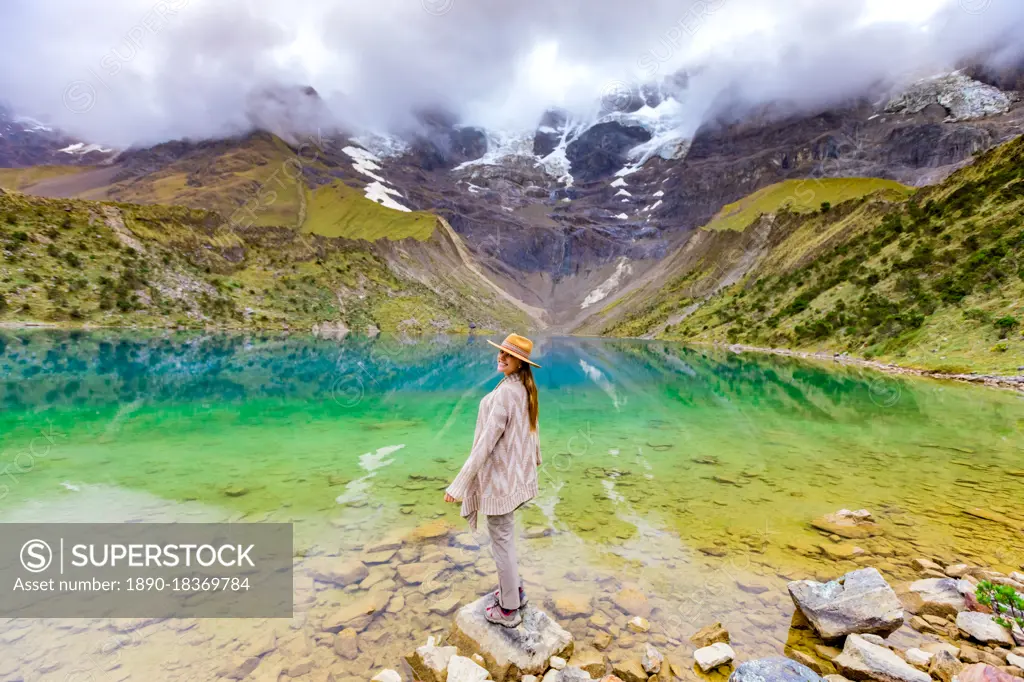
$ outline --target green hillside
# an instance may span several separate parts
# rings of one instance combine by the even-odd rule
[[[527,327],[522,313],[496,296],[462,261],[447,232],[426,242],[412,241],[419,257],[410,259],[406,247],[395,253],[391,241],[367,242],[305,234],[288,227],[236,226],[214,212],[184,207],[41,198],[0,190],[0,247],[4,255],[0,270],[0,323],[40,321],[70,325],[159,326],[310,329],[314,324],[342,322],[356,331],[375,326],[385,331],[464,331],[472,321],[482,328]],[[396,213],[358,197],[376,212]]]
[[[761,215],[785,210],[798,213],[814,212],[820,210],[823,204],[835,205],[870,194],[881,193],[897,198],[909,196],[914,190],[895,181],[873,178],[822,178],[812,179],[788,180],[768,186],[722,208],[712,219],[705,228],[715,230],[743,230]]]
[[[943,183],[901,199],[889,190],[825,207],[812,214],[782,210],[773,216],[759,216],[761,211],[747,211],[752,220],[738,232],[705,232],[698,234],[689,262],[651,296],[630,302],[631,313],[604,329],[611,334],[845,352],[931,370],[1018,373],[1024,358],[1024,137],[985,153]]]
[[[365,197],[362,190],[354,189],[338,181],[307,192],[307,213],[303,226],[304,231],[325,236],[373,241],[379,239],[397,240],[411,238],[422,241],[428,239],[434,231],[437,219],[434,215],[418,211],[405,212],[384,207]]]

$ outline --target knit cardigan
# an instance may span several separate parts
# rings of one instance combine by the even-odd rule
[[[451,497],[462,501],[460,515],[467,519],[471,529],[475,530],[477,510],[486,515],[498,515],[510,512],[536,496],[538,491],[537,469],[542,464],[538,432],[530,430],[527,391],[520,378],[515,373],[506,376],[480,403],[471,453],[459,473],[446,490]]]

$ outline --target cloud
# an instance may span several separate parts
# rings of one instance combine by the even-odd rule
[[[995,62],[1021,58],[1024,6],[1019,0],[908,0],[900,4],[879,0],[650,0],[641,9],[613,0],[518,0],[378,0],[368,3],[310,0],[9,0],[0,6],[0,97],[20,112],[40,117],[88,140],[123,146],[181,137],[210,137],[244,131],[251,125],[251,94],[276,85],[311,85],[321,94],[334,117],[348,125],[392,128],[407,125],[416,109],[441,106],[475,124],[529,127],[550,104],[584,109],[612,82],[662,78],[683,67],[693,73],[686,112],[693,127],[715,111],[711,103],[756,104],[781,99],[809,108],[857,95],[867,88],[901,82],[949,68],[962,59],[984,52]]]

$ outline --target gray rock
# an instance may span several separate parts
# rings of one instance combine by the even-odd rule
[[[821,677],[811,669],[791,659],[783,657],[769,657],[744,662],[738,666],[729,678],[729,682],[821,682]]]
[[[930,682],[930,676],[909,664],[887,648],[874,644],[855,634],[851,634],[845,641],[843,653],[833,661],[840,673],[852,680],[874,680],[878,682]]]
[[[712,645],[695,650],[693,655],[697,664],[705,673],[717,667],[731,662],[735,657],[735,652],[729,645],[722,642],[717,642]]]
[[[649,642],[645,646],[645,651],[641,659],[641,663],[645,671],[649,674],[657,674],[661,670],[664,658],[662,654],[653,646]]]
[[[417,648],[413,654],[406,656],[406,660],[409,664],[416,679],[425,682],[446,682],[447,676],[447,667],[452,657],[457,654],[457,648],[453,646],[446,646],[442,647],[428,644]]]
[[[479,652],[484,658],[488,669],[494,682],[503,682],[509,674],[511,679],[518,679],[524,674],[540,675],[547,669],[550,656],[570,657],[573,649],[573,636],[531,602],[522,610],[523,622],[515,628],[507,628],[489,623],[485,617],[485,608],[494,601],[489,595],[461,608],[457,613],[448,643],[458,647],[460,652]]]
[[[856,633],[890,633],[902,625],[904,617],[902,606],[894,591],[875,568],[865,568],[850,572],[838,579],[824,583],[808,580],[789,582],[788,588],[793,601],[823,639],[834,639]]]
[[[967,608],[966,600],[958,588],[957,580],[950,578],[939,579],[935,578],[917,580],[910,585],[908,597],[908,606],[912,612],[919,615],[954,616]]]
[[[982,643],[992,643],[1011,647],[1015,644],[1009,630],[994,621],[992,615],[978,612],[963,611],[957,615],[956,624],[959,630],[966,635]]]
[[[488,677],[488,671],[469,658],[457,655],[454,655],[449,662],[447,672],[447,682],[484,682]]]
[[[551,668],[542,678],[542,682],[590,682],[592,679],[589,673],[579,668],[571,666],[567,666],[560,669]]]

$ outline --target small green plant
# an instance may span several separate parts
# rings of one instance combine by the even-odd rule
[[[831,203],[827,201],[822,201],[820,207],[820,212],[822,213],[826,213],[830,211],[831,207]]]
[[[998,585],[984,579],[977,584],[976,593],[979,603],[990,607],[993,611],[993,620],[1004,627],[1011,628],[1015,622],[1019,627],[1024,628],[1024,598],[1013,587],[1006,585]]]
[[[1012,316],[1005,316],[993,322],[1000,334],[1000,339],[1006,339],[1010,332],[1019,325],[1019,320]]]

